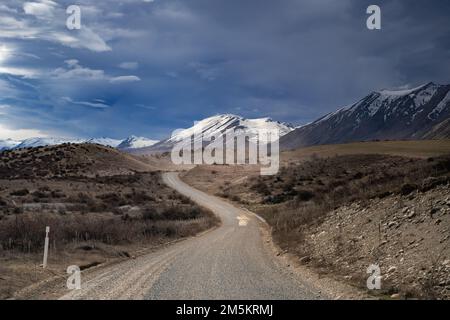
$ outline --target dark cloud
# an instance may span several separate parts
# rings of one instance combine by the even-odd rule
[[[268,116],[298,124],[308,122],[332,110],[355,101],[373,90],[408,85],[413,86],[430,81],[449,83],[450,57],[448,17],[450,2],[443,0],[429,2],[421,0],[377,1],[382,10],[382,31],[366,30],[366,8],[374,1],[358,0],[285,0],[281,1],[253,0],[232,1],[214,0],[156,0],[150,3],[139,0],[115,1],[77,1],[82,7],[84,31],[72,32],[65,29],[65,7],[72,1],[59,1],[53,10],[25,14],[22,1],[5,0],[0,8],[0,41],[11,51],[4,60],[0,54],[0,94],[9,111],[0,113],[0,124],[25,129],[29,128],[80,136],[104,135],[119,138],[133,133],[160,139],[175,128],[189,125],[192,121],[217,113],[235,113],[250,117]],[[69,60],[77,64],[67,65]]]

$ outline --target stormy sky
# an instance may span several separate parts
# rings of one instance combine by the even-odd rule
[[[277,0],[119,0],[36,0],[32,1],[2,0],[0,4],[0,139],[42,136],[123,138],[132,134],[158,139],[164,138],[174,129],[190,126],[194,120],[221,113],[231,113],[253,118],[266,116],[298,125],[309,122],[326,113],[353,102],[377,89],[413,87],[431,81],[444,84],[450,83],[450,1],[401,0]],[[382,29],[371,31],[366,28],[366,8],[371,4],[380,5],[382,12]],[[82,15],[82,30],[67,30],[66,25],[68,5],[80,5]]]

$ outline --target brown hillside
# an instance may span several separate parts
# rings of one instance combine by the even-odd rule
[[[62,144],[64,145],[21,149],[17,150],[5,151],[0,154],[0,178],[16,179],[19,178],[34,178],[38,177],[45,178],[71,176],[106,176],[122,174],[128,174],[134,172],[154,171],[158,169],[130,155],[121,152],[115,149],[99,145],[91,144]]]

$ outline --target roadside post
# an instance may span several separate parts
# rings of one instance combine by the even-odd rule
[[[48,253],[49,241],[49,234],[50,228],[48,225],[46,228],[46,234],[44,248],[43,265],[44,270],[47,266]]]

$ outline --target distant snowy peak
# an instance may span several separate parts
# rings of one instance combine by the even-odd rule
[[[105,146],[107,146],[115,148],[119,146],[122,142],[122,140],[114,139],[104,137],[100,138],[92,138],[81,142],[88,143],[97,144]]]
[[[25,139],[13,148],[18,149],[23,148],[38,147],[56,145],[58,145],[66,143],[81,143],[84,141],[77,139],[58,138],[50,137],[45,137],[41,138],[37,137],[38,138],[33,138]]]
[[[11,149],[58,145],[66,143],[72,143],[76,144],[83,143],[89,143],[98,144],[111,147],[130,152],[136,149],[144,149],[156,146],[162,147],[161,149],[168,150],[176,143],[189,138],[197,132],[202,132],[205,139],[209,139],[214,136],[233,132],[239,134],[256,133],[258,129],[278,129],[281,137],[295,129],[293,126],[283,123],[275,121],[269,118],[251,119],[246,119],[237,115],[227,114],[222,115],[218,115],[204,119],[195,123],[191,128],[178,130],[172,137],[161,142],[151,139],[145,137],[131,136],[123,140],[113,139],[107,137],[86,139],[76,139],[49,137],[40,137],[27,139],[22,141],[6,140],[0,140],[0,151]]]
[[[13,139],[0,140],[0,151],[12,149],[28,148],[59,145],[66,143],[78,144],[85,143],[97,144],[114,148],[117,148],[122,150],[129,149],[141,148],[150,146],[156,143],[157,141],[141,137],[132,136],[124,140],[115,139],[104,137],[100,138],[80,139],[52,137],[41,137],[31,138],[20,141],[12,140]]]
[[[118,149],[122,150],[135,149],[149,147],[157,143],[159,141],[150,139],[143,137],[131,136],[121,142],[117,147]]]
[[[270,118],[248,119],[232,114],[225,114],[223,115],[218,115],[207,118],[197,122],[190,128],[178,131],[170,138],[165,142],[177,142],[189,138],[194,135],[194,132],[202,132],[204,139],[208,139],[216,135],[225,134],[230,132],[255,133],[259,130],[263,129],[268,130],[278,129],[281,137],[294,129],[292,126],[280,122],[274,121]]]
[[[171,150],[177,143],[190,141],[191,137],[197,134],[201,133],[202,145],[208,144],[214,137],[226,135],[236,136],[247,135],[255,137],[258,130],[263,129],[269,130],[278,129],[281,137],[296,129],[292,126],[281,122],[274,121],[270,118],[248,119],[232,114],[222,114],[206,118],[200,121],[196,121],[192,127],[185,129],[180,129],[175,131],[170,138],[161,141],[150,147],[141,149],[137,153],[141,154],[166,152]]]
[[[4,140],[0,140],[0,151],[11,149],[15,147],[16,146],[21,143],[21,141],[10,139],[6,139]]]
[[[278,129],[280,133],[280,137],[294,130],[294,127],[292,125],[273,120],[270,118],[260,118],[258,119],[242,119],[242,123],[244,127],[251,130],[256,129],[263,129],[267,130]]]

